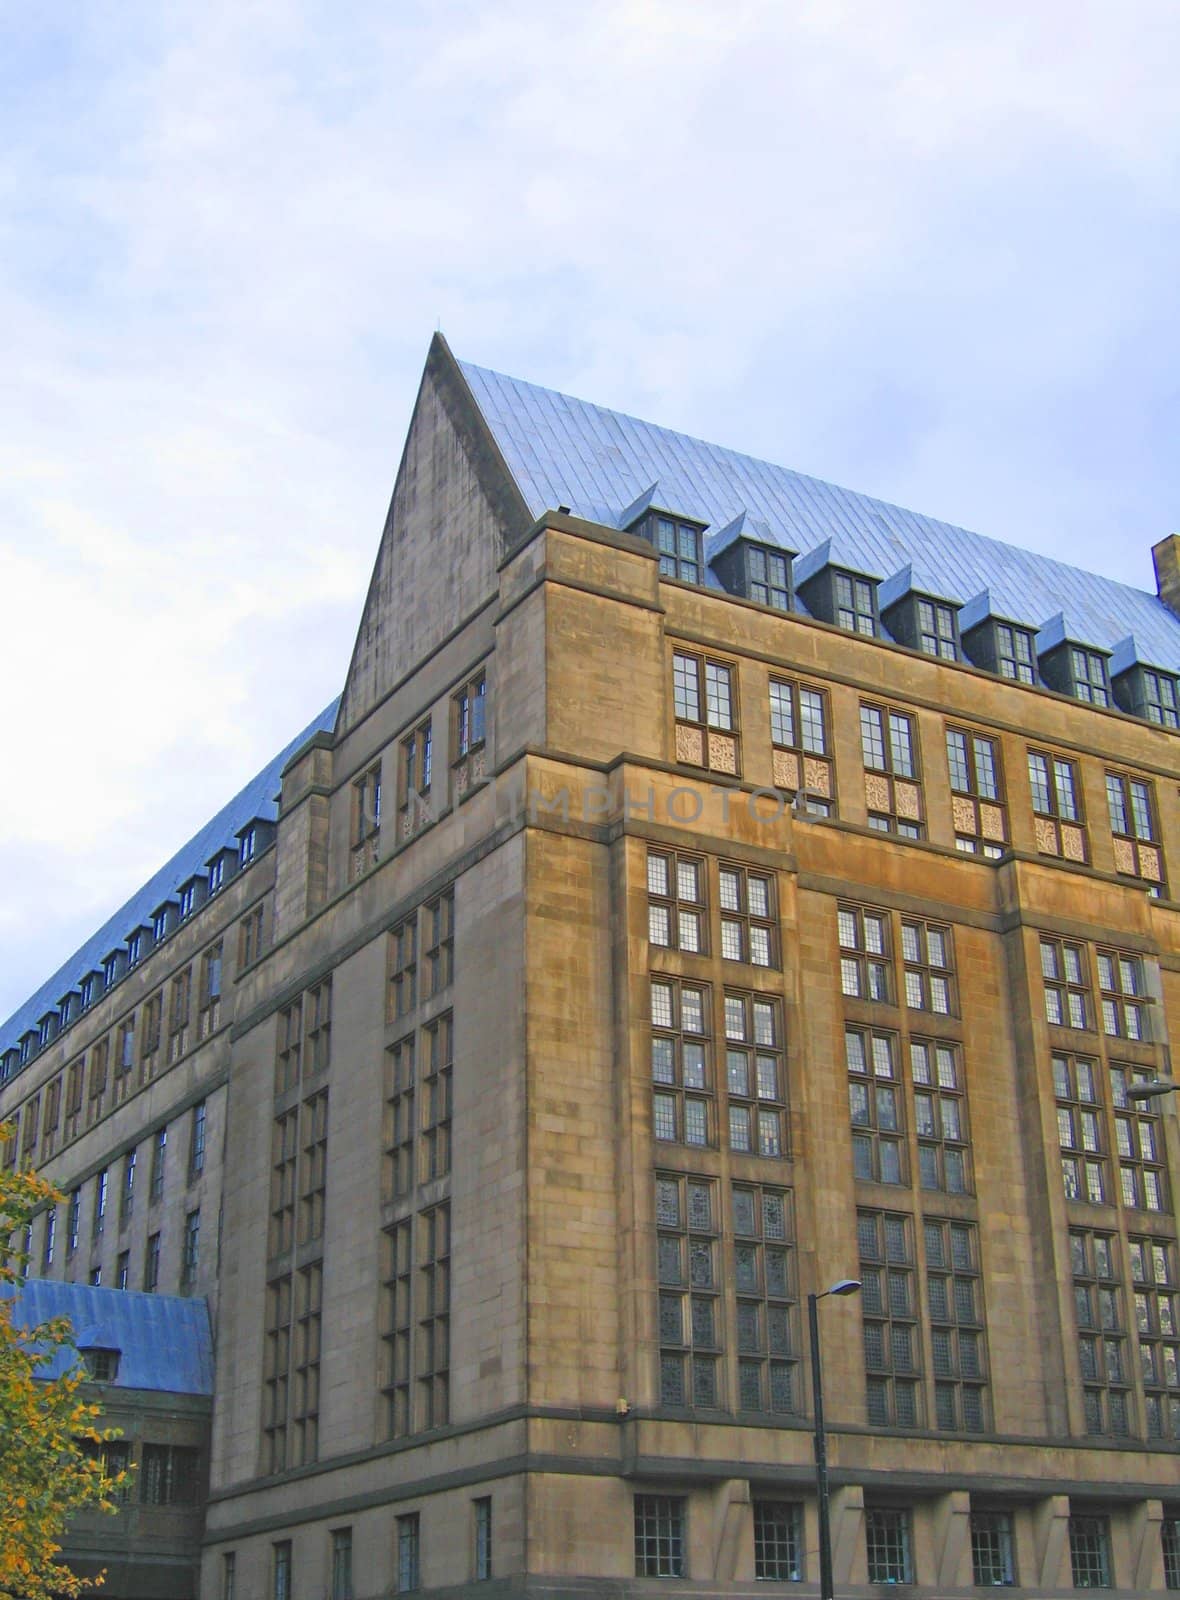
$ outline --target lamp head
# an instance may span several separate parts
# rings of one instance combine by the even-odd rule
[[[1135,1083],[1127,1088],[1127,1095],[1129,1099],[1136,1101],[1144,1101],[1159,1097],[1174,1091],[1180,1086],[1173,1080],[1165,1078],[1157,1078],[1148,1082]]]
[[[860,1280],[842,1279],[829,1287],[825,1294],[831,1295],[846,1296],[859,1291],[862,1286]]]

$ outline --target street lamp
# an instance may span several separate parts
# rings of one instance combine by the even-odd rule
[[[814,1438],[819,1526],[820,1600],[833,1600],[833,1583],[829,1492],[827,1466],[827,1449],[823,1405],[823,1392],[817,1308],[819,1300],[831,1296],[845,1296],[860,1291],[860,1280],[840,1279],[824,1291],[808,1294],[808,1313],[813,1395]]]
[[[1151,1081],[1138,1083],[1128,1086],[1127,1093],[1129,1099],[1139,1101],[1145,1101],[1168,1094],[1180,1088],[1180,1084],[1168,1078],[1157,1078]]]

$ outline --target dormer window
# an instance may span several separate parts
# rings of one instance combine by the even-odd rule
[[[113,953],[105,959],[103,967],[104,989],[109,991],[119,979],[119,953]]]
[[[1118,675],[1113,682],[1114,699],[1122,709],[1160,726],[1175,729],[1180,728],[1180,680],[1170,674],[1151,668],[1136,666]]]
[[[211,897],[220,891],[224,883],[224,870],[225,864],[223,858],[219,857],[210,865],[208,883],[209,893]]]
[[[1111,704],[1106,652],[1067,639],[1040,654],[1041,677],[1049,687],[1085,703],[1105,707]]]
[[[73,1001],[73,995],[67,994],[61,1001],[59,1005],[59,1012],[60,1022],[59,1031],[65,1029],[72,1019]]]
[[[1002,623],[996,625],[996,649],[997,669],[1000,675],[1018,682],[1034,684],[1036,680],[1034,638],[1030,631]]]
[[[835,621],[841,628],[868,636],[876,636],[877,630],[874,585],[867,580],[842,572],[835,572],[834,577]]]
[[[239,857],[241,865],[244,867],[252,863],[255,857],[257,846],[257,829],[251,825],[242,832],[241,837]]]
[[[196,885],[190,882],[181,889],[179,900],[179,917],[182,922],[192,915],[196,904]]]
[[[782,611],[790,611],[790,571],[788,559],[782,554],[757,545],[748,545],[745,550],[746,590],[749,599]]]
[[[117,1349],[92,1347],[81,1351],[82,1359],[89,1379],[96,1382],[114,1382],[117,1377],[121,1352]]]
[[[128,967],[133,968],[141,961],[142,935],[141,931],[135,931],[127,940],[128,952]]]
[[[936,658],[953,661],[961,659],[958,623],[958,606],[943,600],[908,590],[883,608],[882,618],[892,635],[898,642]]]
[[[47,1014],[40,1022],[38,1033],[38,1042],[39,1048],[44,1049],[52,1037],[52,1016]]]
[[[30,1059],[32,1052],[34,1034],[27,1033],[20,1039],[19,1054],[20,1065],[24,1066]]]
[[[89,974],[81,980],[80,989],[80,1003],[82,1011],[87,1010],[93,1002],[94,994],[94,976]]]
[[[168,909],[166,906],[161,908],[154,914],[152,923],[153,941],[156,945],[162,943],[168,934]]]
[[[700,584],[703,565],[702,542],[703,526],[662,513],[653,512],[630,530],[654,545],[659,553],[660,575],[696,584]]]

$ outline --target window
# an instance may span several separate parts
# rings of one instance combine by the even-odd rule
[[[842,904],[837,912],[842,994],[848,997],[889,1003],[892,998],[890,920],[887,914]]]
[[[855,1177],[890,1184],[905,1183],[905,1169],[901,1087],[898,1080],[895,1035],[856,1028],[848,1028],[845,1035]]]
[[[797,1301],[793,1263],[794,1228],[790,1194],[784,1190],[738,1183],[731,1194],[734,1239],[733,1280],[737,1297],[738,1405],[741,1411],[789,1415],[799,1410],[795,1309]]]
[[[439,1428],[449,1422],[450,1222],[450,1204],[443,1203],[419,1214],[417,1234],[419,1250],[418,1262],[419,1319],[416,1331],[419,1405],[419,1416],[423,1429]]]
[[[102,1271],[101,1266],[97,1266],[90,1269],[87,1279],[89,1286],[100,1286],[102,1281]]]
[[[97,1174],[95,1182],[95,1197],[92,1215],[92,1237],[97,1240],[101,1237],[104,1231],[109,1188],[109,1169],[104,1168]]]
[[[1169,1591],[1180,1589],[1180,1515],[1166,1515],[1162,1520],[1161,1535],[1163,1551],[1165,1586]]]
[[[334,1529],[331,1534],[332,1546],[332,1575],[331,1600],[354,1600],[352,1572],[352,1528]]]
[[[87,1111],[87,1127],[91,1126],[103,1116],[108,1079],[109,1042],[104,1038],[96,1042],[90,1051],[89,1070],[89,1097]]]
[[[221,1600],[236,1600],[236,1552],[227,1552],[222,1555],[222,1567]]]
[[[80,986],[80,1009],[84,1012],[93,1004],[94,996],[94,974],[88,974],[82,980]]]
[[[184,1230],[181,1281],[182,1287],[191,1287],[196,1283],[199,1260],[200,1211],[197,1209],[186,1214]]]
[[[416,981],[416,915],[411,915],[391,930],[388,940],[389,988],[388,1020],[393,1021],[413,1010],[417,1002]]]
[[[970,1517],[973,1581],[976,1586],[1012,1586],[1016,1583],[1012,1518],[1008,1511],[972,1511]]]
[[[635,1568],[637,1577],[685,1577],[685,1502],[683,1498],[659,1495],[637,1494],[634,1503]]]
[[[647,857],[648,935],[651,944],[702,955],[707,949],[707,919],[705,911],[705,863],[699,858],[649,850]]]
[[[249,826],[241,831],[240,835],[239,856],[240,867],[244,868],[252,864],[256,857],[258,845],[258,832],[255,826]]]
[[[157,1068],[162,1026],[163,999],[162,992],[158,992],[147,1000],[144,1006],[140,1045],[139,1083],[141,1087],[151,1080]]]
[[[190,882],[181,889],[179,897],[179,920],[183,921],[188,919],[196,908],[196,899],[197,887],[194,882]]]
[[[127,938],[127,962],[128,970],[136,967],[142,959],[142,932],[138,929]],[[63,1027],[66,1020],[63,1015]]]
[[[447,1174],[451,1166],[451,1086],[452,1082],[453,1028],[451,1013],[446,1012],[423,1030],[424,1070],[422,1081],[422,1126],[421,1145],[422,1159],[421,1182],[428,1182]]]
[[[923,1226],[927,1274],[927,1300],[930,1324],[931,1369],[934,1377],[936,1422],[939,1430],[981,1432],[986,1426],[985,1355],[977,1228],[972,1223],[926,1219]]]
[[[70,1257],[77,1251],[79,1240],[81,1200],[81,1190],[76,1187],[68,1193],[67,1234],[67,1253]]]
[[[260,904],[248,913],[239,923],[239,970],[249,966],[260,957],[263,951],[264,906]]]
[[[104,992],[108,991],[114,987],[121,977],[121,962],[122,952],[116,952],[107,956],[103,965]],[[50,1030],[50,1019],[46,1018],[42,1024],[42,1032],[41,1043],[43,1047],[48,1041]]]
[[[929,655],[952,661],[959,660],[957,617],[957,608],[934,600],[917,597],[914,605],[916,626],[915,643],[918,649]]]
[[[291,1362],[293,1284],[291,1275],[287,1274],[269,1282],[266,1293],[266,1332],[264,1364],[263,1471],[269,1473],[281,1472],[286,1469]]]
[[[908,838],[924,837],[922,801],[917,754],[917,735],[913,719],[909,715],[884,707],[861,704],[860,713],[861,739],[869,826],[879,831],[892,832]]]
[[[809,810],[820,815],[830,815],[835,792],[833,761],[830,756],[828,703],[826,694],[821,690],[787,680],[772,678],[769,684],[770,721],[775,787],[790,793],[805,791]]]
[[[187,968],[172,979],[170,998],[168,1056],[170,1064],[179,1059],[187,1049],[191,983],[191,968]]]
[[[724,997],[724,1026],[726,1046],[726,1083],[728,1114],[728,1142],[731,1150],[778,1158],[785,1154],[785,1082],[783,1066],[783,1036],[779,1002],[773,997],[737,994],[727,991]]]
[[[400,1198],[410,1193],[415,1181],[414,1145],[416,1128],[415,1115],[415,1040],[411,1033],[386,1052],[385,1154],[386,1162],[385,1199]]]
[[[153,1140],[152,1153],[152,1161],[149,1190],[149,1200],[153,1202],[158,1201],[163,1194],[167,1148],[167,1127],[163,1126],[157,1130]]]
[[[1111,1575],[1109,1518],[1101,1515],[1071,1514],[1069,1521],[1070,1552],[1073,1583],[1076,1588],[1110,1588],[1112,1584]]]
[[[994,859],[1000,856],[1008,835],[1002,786],[1000,750],[996,740],[965,729],[951,727],[945,731],[956,847],[965,853],[977,853]]]
[[[774,880],[769,874],[754,872],[742,867],[723,865],[719,868],[719,902],[721,914],[721,956],[764,968],[778,965],[776,931],[777,927]]]
[[[300,1192],[298,1241],[301,1245],[323,1237],[326,1196],[326,1170],[328,1135],[328,1091],[324,1090],[303,1101],[300,1123],[301,1141],[299,1187]]]
[[[654,545],[659,553],[660,576],[675,578],[691,583],[699,583],[701,579],[702,559],[700,526],[664,515],[656,514],[646,519],[639,529],[634,530]]]
[[[137,1152],[133,1147],[124,1158],[123,1178],[120,1197],[120,1213],[119,1222],[120,1228],[124,1228],[130,1220],[133,1212],[136,1168],[137,1164]]]
[[[117,1255],[115,1288],[125,1291],[130,1288],[130,1251],[123,1251]]]
[[[146,1245],[144,1284],[144,1292],[155,1292],[159,1285],[160,1277],[161,1245],[161,1235],[157,1232],[149,1235]]]
[[[1167,674],[1141,667],[1138,672],[1137,693],[1134,697],[1132,707],[1138,714],[1157,724],[1174,729],[1180,727],[1180,689],[1177,679]]]
[[[874,636],[877,632],[875,585],[867,580],[844,572],[835,572],[833,576],[833,594],[835,605],[833,620],[842,628],[868,636]]]
[[[352,828],[351,871],[353,879],[378,861],[381,818],[382,780],[381,761],[377,761],[352,784]]]
[[[167,938],[170,931],[170,905],[165,905],[157,910],[153,915],[152,924],[153,946],[157,946]]]
[[[45,1214],[45,1225],[42,1257],[43,1269],[43,1275],[47,1275],[54,1259],[57,1213],[57,1205],[50,1205]]]
[[[225,881],[225,857],[218,856],[209,866],[208,881],[208,892],[210,899],[221,890]]]
[[[111,1348],[89,1347],[82,1352],[83,1363],[89,1378],[95,1382],[113,1382],[117,1378],[121,1351]]]
[[[1109,706],[1110,699],[1105,656],[1100,653],[1075,646],[1069,649],[1070,691],[1077,700],[1101,706]]]
[[[1079,775],[1076,763],[1068,759],[1031,750],[1028,754],[1029,779],[1034,813],[1034,828],[1038,850],[1042,853],[1060,856],[1072,861],[1086,862],[1087,854]]]
[[[1005,623],[997,623],[995,631],[997,669],[1000,675],[1009,679],[1027,684],[1036,684],[1036,674],[1034,640],[1031,632]]]
[[[282,1541],[272,1545],[272,1600],[292,1600],[292,1549],[290,1541]]]
[[[397,1592],[402,1593],[418,1590],[420,1583],[419,1532],[419,1513],[398,1516],[396,1520],[397,1544]]]
[[[46,1090],[42,1130],[41,1162],[45,1162],[52,1156],[56,1147],[61,1114],[62,1079],[60,1075],[51,1081]]]
[[[482,1497],[473,1500],[474,1534],[474,1576],[477,1581],[490,1580],[493,1575],[492,1550],[492,1501],[490,1497]]]
[[[190,1135],[189,1179],[190,1183],[196,1180],[204,1171],[207,1115],[206,1101],[202,1100],[193,1108]]]
[[[455,751],[458,758],[464,758],[475,748],[483,744],[486,736],[486,675],[481,671],[460,690],[454,699],[455,717]]]
[[[411,1400],[411,1364],[413,1329],[412,1272],[413,1264],[412,1237],[413,1218],[407,1217],[384,1231],[383,1238],[384,1314],[383,1338],[385,1345],[385,1392],[387,1404],[387,1435],[392,1438],[404,1437],[413,1431]]]
[[[653,1137],[658,1141],[704,1146],[712,1142],[713,1132],[710,1125],[711,1087],[707,1050],[709,990],[705,987],[654,977],[651,981],[651,1053],[653,1092]]]
[[[1162,852],[1159,845],[1154,798],[1151,784],[1144,780],[1108,772],[1105,779],[1116,869],[1123,874],[1145,880],[1152,895],[1158,897],[1162,892],[1164,875]]]
[[[432,734],[431,719],[427,718],[401,742],[400,824],[402,837],[406,837],[421,823],[432,819],[426,803],[431,792],[432,774]]]
[[[1079,1361],[1083,1383],[1085,1427],[1088,1434],[1126,1436],[1130,1431],[1130,1390],[1131,1382],[1119,1270],[1119,1239],[1114,1235],[1074,1229],[1069,1233]]]
[[[715,1408],[720,1404],[718,1362],[722,1341],[719,1263],[720,1227],[714,1183],[667,1173],[656,1177],[657,1273],[659,1288],[660,1404],[675,1408]]]
[[[300,1081],[302,1064],[302,1000],[297,1000],[289,1006],[281,1010],[278,1015],[275,1093],[279,1096],[292,1088]]]
[[[781,552],[756,544],[744,542],[744,594],[752,601],[783,611],[789,611],[791,607],[789,558]]]
[[[673,694],[676,720],[675,737],[675,759],[679,762],[735,776],[739,774],[739,747],[736,732],[738,726],[733,666],[704,657],[678,651],[673,655]]]
[[[911,1552],[910,1529],[910,1513],[903,1509],[865,1507],[865,1530],[868,1577],[870,1583],[893,1584],[909,1584],[914,1582]]]
[[[913,1086],[915,1131],[917,1135],[920,1185],[925,1190],[940,1190],[954,1194],[970,1193],[967,1127],[959,1045],[912,1037],[910,1044],[911,1077]]]
[[[950,1015],[954,1009],[952,948],[950,930],[944,926],[904,919],[901,924],[902,948],[906,1005],[911,1009],[930,1011],[939,1015]]]
[[[144,1443],[138,1476],[141,1503],[153,1505],[189,1505],[198,1502],[201,1487],[198,1472],[200,1455],[197,1449],[184,1446]]]
[[[294,1242],[298,1132],[298,1108],[296,1107],[274,1119],[272,1137],[270,1226],[268,1252],[272,1256],[286,1252]]]
[[[200,967],[200,984],[198,1008],[198,1039],[205,1039],[218,1027],[220,1020],[222,977],[222,958],[223,944],[220,940],[202,955]]]
[[[1152,1074],[1142,1069],[1112,1062],[1109,1071],[1114,1119],[1115,1149],[1118,1157],[1120,1197],[1125,1207],[1162,1213],[1168,1209],[1168,1192],[1162,1127],[1156,1100],[1132,1101],[1127,1090],[1134,1084],[1149,1081]]]
[[[1087,954],[1085,946],[1041,935],[1040,942],[1040,958],[1044,989],[1046,1020],[1052,1024],[1087,1031],[1092,1025],[1092,999]]]
[[[917,1288],[910,1218],[890,1213],[859,1211],[857,1218],[866,1381],[867,1419],[870,1425],[909,1427],[921,1425],[919,1329],[917,1323]]]
[[[133,1016],[124,1021],[119,1027],[115,1071],[116,1079],[126,1079],[121,1092],[116,1082],[116,1099],[121,1099],[127,1091],[135,1057],[135,1020]]]
[[[1099,949],[1097,953],[1097,963],[1103,1032],[1108,1036],[1140,1041],[1150,1037],[1143,962],[1138,956],[1115,951]]]
[[[293,1331],[293,1381],[291,1395],[289,1450],[291,1467],[296,1467],[318,1460],[318,1424],[322,1327],[322,1263],[314,1262],[293,1274],[295,1321]]]
[[[449,986],[453,979],[454,925],[454,890],[450,889],[426,904],[423,911],[424,922],[422,959],[423,973],[423,999],[428,999]]]
[[[755,1572],[755,1579],[773,1581],[801,1581],[803,1576],[802,1565],[801,1506],[791,1502],[756,1500],[753,1505]]]
[[[1094,1060],[1056,1052],[1051,1056],[1064,1187],[1068,1199],[1100,1204],[1107,1203],[1108,1189],[1097,1066]]]
[[[304,1020],[306,1025],[305,1058],[304,1066],[305,1074],[310,1077],[326,1070],[330,1060],[332,981],[330,977],[308,990],[304,1000]]]
[[[1140,1373],[1144,1389],[1148,1438],[1180,1440],[1180,1324],[1175,1242],[1134,1236],[1129,1241],[1131,1279]]]

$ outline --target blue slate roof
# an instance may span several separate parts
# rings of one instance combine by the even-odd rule
[[[211,857],[222,847],[235,847],[237,832],[256,819],[275,821],[282,769],[297,750],[313,733],[333,730],[339,700],[330,705],[274,758],[69,958],[0,1028],[0,1055],[18,1043],[22,1034],[31,1028],[89,973],[101,969],[104,957],[122,944],[135,929],[150,924],[154,910],[176,895],[182,885],[196,874],[203,874]]]
[[[213,1347],[207,1306],[204,1300],[117,1290],[29,1277],[23,1284],[0,1284],[0,1299],[14,1299],[13,1322],[24,1329],[62,1316],[70,1321],[77,1348],[118,1349],[121,1353],[113,1387],[205,1396],[212,1396],[214,1372]],[[72,1351],[55,1349],[52,1360],[40,1371],[45,1378],[56,1376],[75,1363]]]
[[[798,582],[827,562],[887,580],[909,564],[927,594],[968,601],[987,589],[992,615],[1028,625],[1035,632],[1064,610],[1074,639],[1127,657],[1126,639],[1133,635],[1137,661],[1180,674],[1180,621],[1153,594],[830,483],[466,363],[459,366],[533,516],[564,505],[585,519],[617,528],[621,513],[656,480],[659,501],[705,522],[716,535],[743,512],[773,528],[777,542],[801,552],[794,571]],[[818,548],[831,541],[822,559]]]

